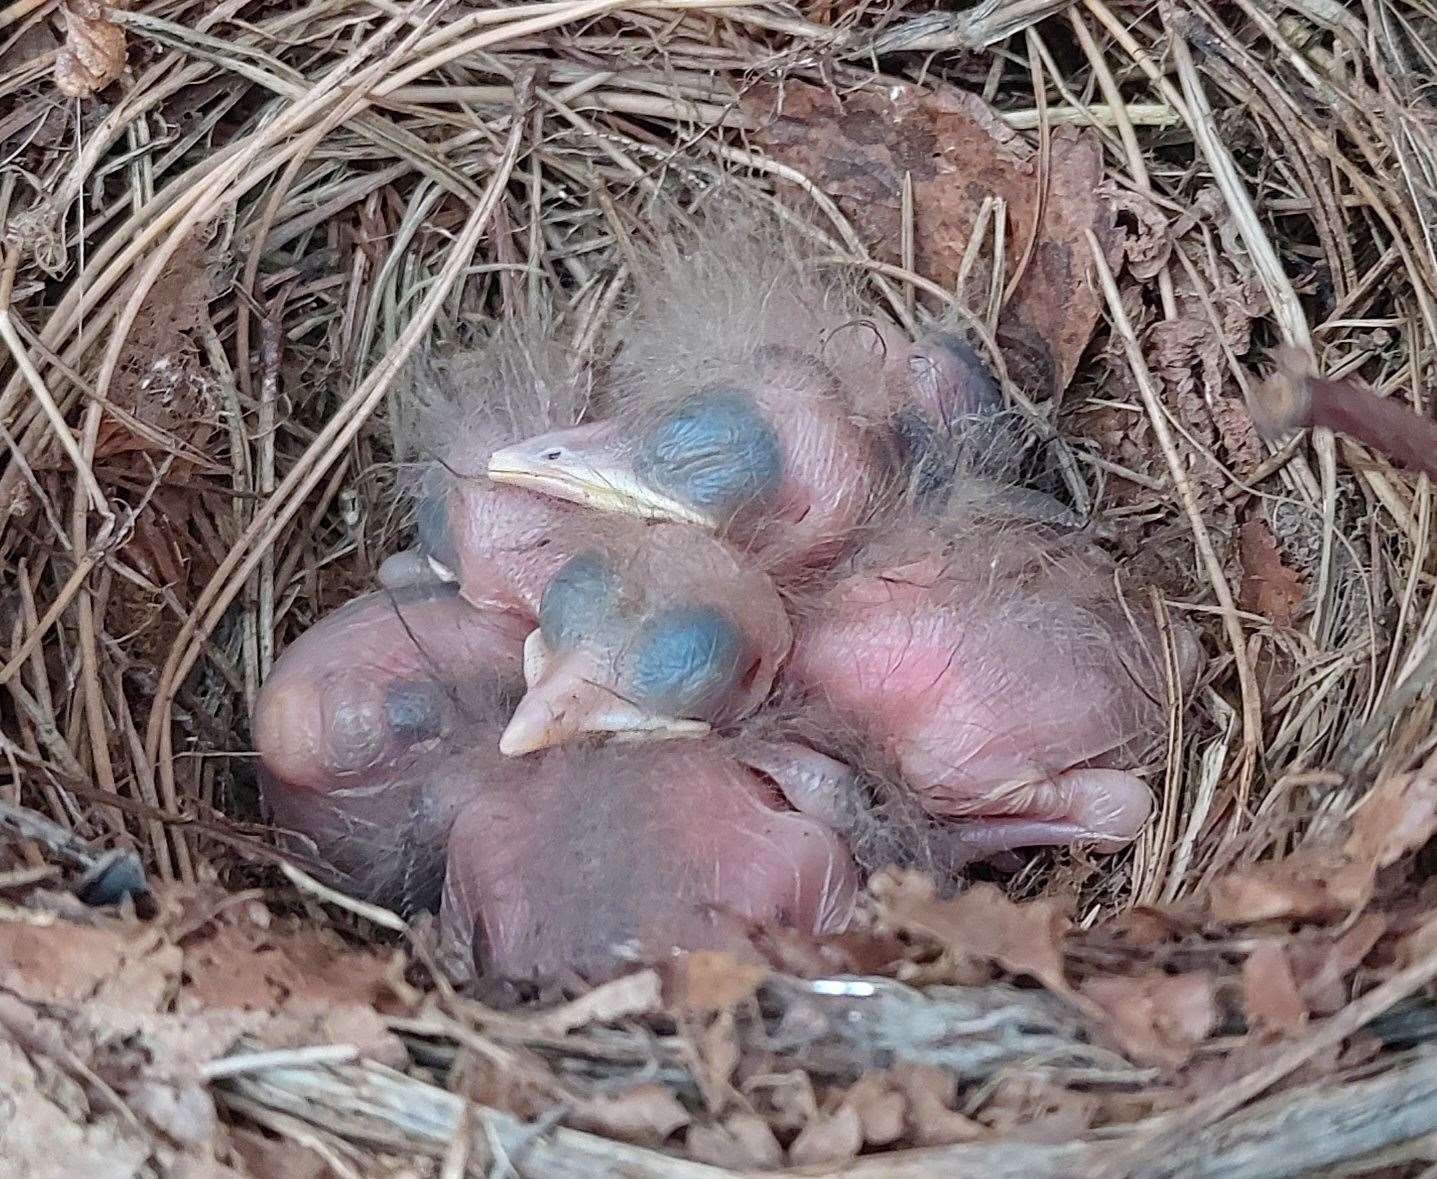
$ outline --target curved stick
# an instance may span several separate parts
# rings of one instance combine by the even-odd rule
[[[1251,391],[1247,408],[1261,433],[1270,436],[1300,427],[1324,427],[1346,435],[1366,445],[1393,462],[1437,480],[1437,420],[1422,415],[1395,398],[1383,397],[1355,378],[1325,378],[1312,373],[1309,359],[1297,349],[1285,348],[1277,351],[1278,370]]]

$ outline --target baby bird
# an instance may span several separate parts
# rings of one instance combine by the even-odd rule
[[[792,640],[785,606],[766,573],[705,532],[682,524],[646,524],[632,519],[596,517],[556,534],[556,547],[573,554],[544,587],[538,610],[538,626],[525,643],[525,676],[530,689],[518,705],[499,745],[504,753],[516,756],[592,734],[658,737],[692,736],[750,713],[765,699]]]
[[[884,436],[875,417],[887,369],[904,344],[897,329],[863,307],[849,287],[811,267],[778,236],[757,232],[749,220],[705,223],[700,241],[667,241],[652,250],[635,276],[636,302],[619,334],[605,415],[597,424],[550,431],[495,451],[488,462],[489,477],[502,486],[527,488],[603,511],[684,523],[716,531],[776,571],[824,561],[841,548],[850,530],[864,518],[883,477]]]
[[[473,777],[511,772],[498,750],[498,736],[522,690],[522,648],[528,625],[515,615],[474,609],[449,586],[419,586],[361,596],[316,624],[282,654],[258,696],[252,721],[264,801],[276,825],[308,838],[345,888],[406,911],[436,901],[447,828]],[[461,733],[476,752],[466,780],[436,772],[436,764]]]
[[[380,569],[380,583],[391,587],[433,580],[457,584],[463,596],[476,605],[515,611],[533,619],[544,584],[567,557],[550,542],[554,531],[577,514],[567,503],[520,488],[492,483],[485,472],[493,451],[540,430],[578,424],[589,401],[588,376],[553,339],[552,325],[542,315],[497,325],[484,347],[443,359],[427,358],[396,405],[400,451],[416,455],[419,475],[414,488],[418,542],[416,549],[389,559]]]
[[[781,240],[737,219],[709,221],[687,244],[671,239],[637,261],[636,296],[598,402],[540,320],[499,328],[483,352],[429,364],[407,410],[408,449],[426,461],[416,486],[418,546],[382,566],[383,593],[364,597],[323,621],[286,651],[260,696],[253,724],[266,800],[277,821],[308,837],[350,890],[405,910],[440,903],[443,938],[466,969],[511,977],[610,972],[629,955],[727,944],[737,918],[832,933],[853,913],[862,871],[890,861],[923,864],[954,877],[963,864],[1016,848],[1081,842],[1114,851],[1136,836],[1153,804],[1137,771],[1167,719],[1169,681],[1186,691],[1201,658],[1193,636],[1177,629],[1172,661],[1143,602],[1125,597],[1113,564],[1079,535],[1058,528],[1063,510],[1014,485],[1000,390],[975,350],[948,324],[912,341]]]
[[[367,595],[332,613],[285,651],[260,696],[253,719],[265,804],[277,826],[311,843],[337,887],[406,914],[439,907],[448,956],[509,978],[548,975],[575,967],[602,971],[615,963],[618,948],[637,941],[650,953],[723,944],[733,931],[719,912],[821,932],[842,927],[859,891],[857,872],[845,843],[821,821],[790,810],[770,779],[753,772],[715,738],[655,746],[579,744],[516,760],[500,753],[499,738],[523,687],[519,669],[525,624],[514,614],[474,609],[450,587],[427,586]]]
[[[1141,601],[1124,599],[1111,562],[1078,538],[1055,536],[999,519],[982,520],[971,506],[944,519],[915,513],[863,546],[825,589],[803,609],[787,674],[817,708],[870,744],[932,815],[960,821],[975,856],[1021,847],[1082,842],[1111,852],[1136,836],[1152,808],[1148,787],[1131,771],[1166,724],[1166,675],[1156,627]],[[1191,634],[1177,634],[1178,679],[1189,686],[1198,670],[1198,648]]]
[[[535,758],[522,792],[481,791],[457,819],[451,839],[440,922],[446,945],[459,952],[460,966],[507,978],[548,977],[570,970],[595,978],[620,965],[624,951],[651,957],[674,949],[722,948],[734,937],[733,916],[824,934],[842,929],[851,917],[859,890],[859,875],[845,844],[823,823],[785,808],[774,790],[712,737],[647,745],[571,746]]]
[[[502,486],[525,488],[600,511],[686,523],[718,533],[783,577],[833,560],[877,506],[907,494],[942,490],[964,469],[1003,477],[1016,453],[1014,439],[1005,434],[1001,391],[982,360],[953,324],[940,324],[911,343],[893,323],[863,304],[854,288],[782,238],[755,229],[753,221],[718,218],[705,224],[700,239],[656,247],[635,279],[635,305],[619,333],[604,415],[594,423],[551,430],[493,452],[488,476]]]

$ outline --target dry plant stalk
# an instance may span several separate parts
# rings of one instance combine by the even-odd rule
[[[1327,428],[1357,440],[1400,465],[1437,479],[1437,420],[1422,415],[1395,398],[1381,396],[1356,378],[1328,378],[1315,374],[1305,353],[1286,347],[1277,352],[1277,368],[1271,376],[1252,387],[1248,409],[1261,432],[1272,437],[1294,429],[1313,427]]]
[[[815,178],[761,153],[739,101],[756,78],[847,94],[897,85],[974,93],[1055,161],[1054,127],[1094,125],[1107,144],[1103,186],[1121,194],[1130,247],[1110,277],[1132,366],[1090,350],[1060,405],[1030,398],[1019,357],[991,356],[1005,389],[1078,455],[1065,475],[1074,503],[1120,523],[1124,541],[1190,575],[1192,537],[1212,539],[1215,584],[1243,563],[1225,539],[1270,508],[1274,560],[1324,570],[1307,630],[1226,602],[1198,577],[1167,596],[1173,616],[1203,623],[1212,649],[1230,624],[1235,642],[1200,690],[1173,751],[1161,822],[1178,834],[1150,873],[1038,858],[1009,887],[1014,895],[1079,891],[1086,952],[1060,959],[1055,974],[1083,994],[1094,976],[1136,983],[1180,938],[1113,945],[1105,915],[1138,896],[1191,897],[1158,913],[1180,923],[1206,903],[1193,886],[1304,839],[1379,782],[1430,757],[1437,603],[1430,576],[1433,489],[1378,462],[1354,468],[1358,447],[1263,452],[1251,467],[1200,435],[1243,392],[1242,430],[1330,427],[1410,470],[1435,474],[1433,422],[1405,407],[1437,352],[1437,137],[1421,87],[1437,70],[1433,17],[1421,6],[1175,2],[1138,20],[1106,0],[1083,0],[1071,29],[1053,0],[987,0],[962,14],[843,4],[782,10],[742,0],[593,0],[513,6],[175,1],[137,13],[91,0],[20,0],[0,9],[0,134],[11,170],[0,182],[7,257],[0,310],[16,363],[0,375],[0,581],[0,790],[74,834],[17,822],[0,845],[0,935],[53,921],[66,895],[24,884],[75,876],[92,852],[138,844],[158,880],[212,866],[244,887],[257,881],[240,856],[277,855],[214,816],[246,773],[245,688],[312,618],[371,577],[403,525],[375,475],[392,459],[380,405],[390,354],[418,344],[417,313],[448,343],[522,291],[563,294],[566,338],[598,340],[627,288],[626,240],[669,195],[730,183],[763,195],[784,184],[824,253],[848,264],[907,325],[931,307],[974,318],[923,266],[924,186],[894,187],[912,238],[887,262]],[[1184,925],[1182,961],[1258,942],[1295,977],[1300,1029],[1275,1042],[1206,1041],[1196,1063],[1224,1069],[1219,1100],[1197,1082],[1187,1121],[1146,1116],[1165,1086],[1128,1075],[1101,1131],[1034,1126],[1025,1112],[976,1141],[815,1164],[809,1175],[911,1179],[949,1173],[1278,1176],[1412,1159],[1435,1130],[1431,1056],[1387,1050],[1350,1074],[1327,1075],[1405,993],[1431,989],[1432,962],[1381,896],[1364,913],[1340,913],[1361,962],[1304,919],[1216,942]],[[376,1141],[445,1161],[447,1175],[509,1157],[517,1174],[753,1175],[571,1128],[547,1135],[502,1100],[467,1099],[421,1058],[441,1034],[414,1031],[416,1075],[381,1074],[325,1042],[282,1058],[240,1054],[206,1072],[240,1121],[327,1146],[339,1174],[377,1174]],[[164,288],[148,265],[214,221],[213,261],[244,275],[214,292],[188,333],[224,404],[187,477],[114,461],[102,442],[124,420],[119,345],[137,321],[126,308]],[[517,1037],[500,1016],[438,989],[455,1016],[457,1054],[544,1052],[543,1081],[637,1059],[677,1093],[694,1075],[673,1065],[691,1041],[642,1021],[665,1010],[652,981],[603,1020],[560,1008],[542,1036]],[[902,1033],[946,1067],[987,1044],[952,1042],[951,952],[842,971],[857,977],[901,968],[914,991],[837,1030],[882,1037],[842,1052],[851,1062]],[[1293,340],[1298,319],[1395,399],[1291,357],[1267,386],[1249,391],[1248,345],[1225,332],[1231,318]],[[1161,359],[1163,332],[1211,340],[1218,388],[1191,396]],[[262,877],[295,907],[404,930],[397,916],[345,907],[304,875]],[[195,585],[135,563],[130,524],[203,573]],[[259,371],[249,298],[274,316],[284,364]],[[1231,283],[1255,275],[1253,245],[1281,309],[1246,308]],[[830,979],[834,948],[784,944],[794,974]],[[537,69],[534,105],[511,136],[517,81]],[[991,195],[965,276],[997,238]],[[1235,714],[1240,677],[1263,687],[1251,717]],[[1244,764],[1254,766],[1250,806],[1229,805]],[[173,520],[153,489],[165,480],[189,514]],[[1364,750],[1358,771],[1329,773],[1347,743]],[[970,1116],[983,1118],[983,1079],[962,1092]],[[465,220],[482,198],[495,204],[488,228]],[[224,921],[251,902],[238,892],[220,899]],[[1325,1006],[1303,1006],[1319,973]],[[1056,1091],[1090,1095],[1091,1074]],[[1166,129],[1195,122],[1193,147]],[[1169,452],[1145,433],[1167,423]],[[706,1102],[732,1078],[702,1083]]]

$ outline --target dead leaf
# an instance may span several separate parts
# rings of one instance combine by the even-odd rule
[[[820,978],[840,974],[879,974],[889,972],[904,956],[903,945],[894,937],[863,929],[851,929],[839,934],[820,937],[791,927],[768,926],[751,934],[753,947],[775,971],[805,978]]]
[[[783,1149],[771,1130],[761,1117],[751,1113],[739,1112],[716,1124],[710,1123],[696,1124],[689,1129],[686,1142],[689,1155],[699,1161],[730,1168],[741,1167],[775,1169],[783,1164]]]
[[[1216,1025],[1218,1016],[1212,978],[1205,974],[1168,975],[1155,972],[1136,977],[1110,976],[1094,977],[1084,982],[1083,991],[1107,1013],[1110,1031],[1124,1051],[1136,1062],[1174,1069],[1187,1062],[1196,1046],[1206,1039]]]
[[[1390,866],[1405,854],[1424,846],[1437,832],[1437,755],[1413,773],[1393,775],[1380,782],[1364,799],[1354,818],[1352,833],[1344,848],[1348,856],[1375,869]]]
[[[1341,916],[1364,906],[1371,895],[1372,873],[1365,865],[1349,861],[1334,852],[1322,849],[1311,852],[1300,852],[1280,860],[1247,865],[1229,870],[1227,874],[1215,881],[1209,892],[1209,917],[1220,924],[1242,925],[1274,920],[1314,920]]]
[[[188,1011],[228,1008],[275,1011],[324,1016],[347,1004],[384,1007],[393,997],[388,981],[391,973],[390,954],[347,947],[332,932],[293,924],[271,927],[267,921],[256,922],[250,913],[227,909],[217,922],[197,936],[185,939],[184,969],[189,978],[176,1006]]]
[[[1110,181],[1104,181],[1100,188],[1101,197],[1121,216],[1126,215],[1134,220],[1135,232],[1129,232],[1123,242],[1123,251],[1128,272],[1134,277],[1145,282],[1155,279],[1167,266],[1172,250],[1174,240],[1168,215],[1156,203],[1140,193],[1122,187]]]
[[[1289,955],[1307,1007],[1315,1015],[1329,1015],[1342,1008],[1349,1001],[1352,991],[1351,977],[1387,931],[1387,919],[1379,913],[1365,913],[1334,939],[1325,938],[1305,945],[1294,945],[1289,948]]]
[[[850,1088],[843,1100],[858,1114],[864,1141],[869,1145],[888,1145],[902,1137],[905,1131],[908,1102],[904,1094],[896,1090],[887,1074],[880,1072],[869,1072],[860,1077]]]
[[[1303,576],[1285,563],[1269,525],[1261,519],[1250,519],[1239,529],[1239,554],[1242,572],[1239,603],[1246,609],[1269,619],[1278,627],[1290,627],[1307,598]]]
[[[1250,1025],[1290,1035],[1299,1031],[1306,1022],[1307,1008],[1298,989],[1287,957],[1281,944],[1275,941],[1266,941],[1258,944],[1244,960],[1242,976],[1244,1008]]]
[[[620,1140],[642,1145],[657,1146],[677,1130],[689,1124],[691,1116],[668,1089],[656,1083],[643,1083],[613,1094],[596,1094],[577,1104],[567,1120],[574,1127],[601,1133]]]
[[[1033,235],[1040,204],[1036,152],[976,95],[955,90],[899,85],[847,92],[840,100],[824,88],[786,81],[781,89],[758,85],[749,91],[743,107],[759,126],[754,138],[771,156],[803,173],[837,202],[879,261],[899,262],[903,181],[909,176],[913,189],[916,269],[946,289],[956,290],[965,253],[985,200],[998,197],[1006,204],[1005,262],[1008,280]],[[1067,387],[1092,336],[1102,303],[1091,277],[1092,259],[1085,232],[1093,230],[1116,268],[1122,253],[1114,210],[1099,194],[1104,169],[1100,140],[1086,132],[1059,131],[1052,136],[1049,184],[1028,265],[1002,313],[998,329],[1008,363],[1019,381],[1045,394]],[[982,307],[990,281],[992,249],[989,243],[959,296],[973,309]]]
[[[849,1105],[843,1105],[832,1114],[818,1114],[805,1125],[789,1148],[789,1162],[795,1166],[835,1165],[855,1158],[863,1145],[862,1128],[857,1111]]]
[[[741,960],[728,953],[720,951],[694,951],[679,955],[665,967],[665,995],[669,1008],[684,1014],[705,1014],[727,1009],[751,999],[770,971],[761,964]]]
[[[58,53],[55,68],[56,87],[63,93],[72,98],[88,98],[117,79],[125,68],[126,42],[124,32],[107,18],[107,5],[95,0],[70,0],[62,6],[66,27],[66,38]]]
[[[764,1073],[750,1079],[743,1088],[754,1105],[764,1111],[769,1125],[778,1132],[798,1132],[817,1115],[818,1105],[812,1081],[806,1072],[796,1070],[780,1073]]]
[[[704,1075],[706,1091],[717,1093],[730,1084],[741,1057],[741,1048],[733,1012],[727,1010],[719,1013],[697,1037],[697,1048]]]
[[[1025,1142],[1056,1142],[1070,1140],[1083,1134],[1095,1123],[1103,1109],[1103,1103],[1096,1094],[1075,1091],[1048,1079],[1040,1073],[1019,1073],[999,1079],[978,1117],[989,1135],[1018,1138]]]
[[[179,979],[182,957],[179,947],[161,942],[138,921],[109,927],[88,927],[61,921],[47,926],[13,923],[0,923],[0,987],[28,1001],[73,1006],[89,1003],[139,1012],[157,1011]]]
[[[906,1098],[908,1135],[916,1145],[935,1146],[973,1140],[985,1136],[985,1129],[976,1122],[953,1109],[957,1096],[956,1078],[945,1070],[932,1066],[913,1065],[897,1067],[890,1072],[893,1081]]]
[[[173,454],[195,466],[213,465],[206,445],[219,429],[219,393],[213,372],[203,359],[199,338],[209,304],[214,297],[220,260],[212,250],[209,230],[197,230],[186,237],[146,291],[120,354],[109,396],[113,411],[106,415],[96,446],[96,457],[113,458],[141,450]],[[180,502],[170,504],[171,514],[181,513]]]
[[[14,71],[36,59],[57,51],[60,43],[50,25],[45,22],[33,22],[24,27],[18,34],[13,34],[0,57],[0,71],[8,73]]]
[[[1236,396],[1214,393],[1209,403],[1209,411],[1231,465],[1241,479],[1250,476],[1258,467],[1266,455],[1252,419],[1242,401]]]
[[[1071,997],[1073,992],[1064,975],[1064,955],[1062,939],[1070,924],[1059,902],[1047,898],[1018,904],[1009,900],[996,886],[988,883],[975,884],[952,900],[938,899],[930,882],[915,874],[891,875],[877,894],[881,921],[898,930],[922,933],[940,942],[955,958],[994,964],[1013,975],[1030,975],[1056,993]]]

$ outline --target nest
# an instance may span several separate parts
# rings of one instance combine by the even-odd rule
[[[13,1175],[734,1175],[792,1167],[830,1176],[1427,1174],[1437,1122],[1431,838],[1437,826],[1437,606],[1430,485],[1341,435],[1261,439],[1243,404],[1275,348],[1289,346],[1429,415],[1437,325],[1437,19],[1427,7],[1316,0],[1292,6],[986,0],[965,12],[824,0],[788,5],[699,0],[559,2],[473,9],[450,3],[38,2],[0,11],[0,338],[0,560],[4,567],[0,686],[0,1157]],[[953,313],[987,346],[1011,404],[1023,409],[1065,499],[1152,591],[1158,613],[1200,625],[1210,664],[1151,775],[1158,815],[1132,851],[1109,859],[1056,852],[947,899],[916,875],[876,880],[865,925],[824,942],[755,929],[763,966],[706,953],[654,963],[579,995],[456,994],[433,964],[433,931],[327,891],[277,853],[257,815],[246,716],[277,650],[363,586],[404,537],[386,400],[408,359],[426,346],[464,343],[489,317],[552,298],[566,345],[584,352],[622,297],[635,245],[723,188],[775,206],[906,326]]]

